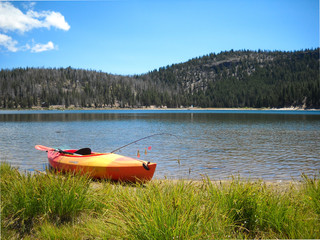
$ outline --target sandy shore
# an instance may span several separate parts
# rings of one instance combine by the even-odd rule
[[[132,110],[139,111],[139,110],[143,111],[147,110],[154,111],[152,110],[174,111],[179,111],[179,110],[183,111],[188,110],[193,111],[197,111],[201,110],[206,111],[210,110],[215,111],[213,110],[220,111],[266,111],[270,110],[275,111],[320,111],[320,109],[307,109],[295,107],[281,108],[210,108],[190,107],[172,108],[160,107],[150,106],[152,107],[132,108],[121,108],[117,107],[111,108],[91,108],[71,107],[67,108],[60,106],[52,106],[48,108],[36,107],[34,107],[30,109],[0,109],[0,112],[4,110],[10,110],[17,111],[24,110],[22,111],[43,110],[62,110],[60,111],[69,110],[122,110],[127,110],[125,111]]]
[[[256,186],[264,186],[274,191],[279,193],[283,193],[294,189],[299,191],[304,186],[302,181],[284,180],[262,180],[252,181],[243,179],[238,182],[245,184],[250,183]],[[182,183],[189,185],[190,184],[194,186],[198,186],[200,189],[203,184],[207,184],[207,182],[199,180],[182,180],[154,179],[149,182],[145,183],[146,185],[150,184],[154,184],[159,185],[157,184],[173,185],[177,184]],[[213,185],[219,188],[223,188],[227,187],[236,182],[233,180],[214,180],[210,181]],[[89,184],[92,189],[99,189],[104,187],[104,183],[99,181],[94,181]],[[114,187],[118,187],[118,183],[114,182]],[[129,182],[128,186],[132,186]],[[126,187],[126,184],[122,185]]]

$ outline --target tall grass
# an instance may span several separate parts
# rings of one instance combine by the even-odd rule
[[[314,209],[318,216],[319,218],[320,216],[320,181],[315,177],[311,178],[307,178],[309,177],[305,175],[302,175],[302,177],[305,183],[304,188],[306,200],[307,203],[313,206]]]
[[[203,224],[202,222],[204,215],[208,215],[210,209],[205,205],[201,204],[203,209],[199,210],[199,205],[203,201],[200,196],[191,191],[192,185],[184,182],[176,183],[150,183],[147,187],[147,189],[139,187],[133,193],[129,193],[130,189],[121,192],[118,197],[119,201],[115,204],[113,209],[118,219],[122,220],[122,224],[128,233],[130,233],[133,239],[173,239],[182,237],[188,239],[199,239],[203,235],[199,228]]]
[[[1,164],[1,234],[2,238],[49,239],[181,239],[262,238],[320,238],[320,214],[319,210],[320,192],[319,181],[317,177],[302,176],[301,182],[284,185],[267,184],[261,181],[250,181],[237,178],[224,182],[214,182],[206,178],[201,181],[182,181],[157,180],[141,185],[135,185],[105,182],[93,182],[84,177],[68,175],[34,174],[23,174],[6,164]]]
[[[35,174],[25,173],[21,173],[16,169],[10,167],[6,164],[2,163],[0,168],[1,178],[1,204],[2,226],[6,228],[13,229],[20,233],[30,232],[34,224],[39,223],[46,220],[57,223],[61,223],[73,221],[79,214],[83,210],[91,207],[87,192],[89,189],[89,179],[85,177],[68,175]]]
[[[233,234],[243,236],[250,238],[312,238],[319,237],[319,222],[317,222],[317,217],[311,205],[305,203],[301,197],[304,192],[292,185],[286,187],[286,191],[269,186],[262,182],[255,182],[241,181],[238,179],[233,179],[233,181],[220,187],[214,186],[209,180],[207,186],[211,200],[217,202],[219,211],[226,216],[232,227]]]
[[[147,185],[147,189],[139,188],[129,194],[127,190],[118,195],[119,201],[114,207],[114,212],[118,218],[122,220],[123,228],[135,239],[201,239],[226,238],[320,238],[319,231],[320,227],[319,216],[311,204],[300,197],[305,194],[304,189],[298,189],[293,186],[289,186],[284,190],[268,186],[262,182],[250,182],[234,178],[232,181],[220,185],[205,178],[202,182],[186,182],[182,181],[174,182],[153,182]],[[306,181],[304,186],[309,190],[310,182]],[[319,194],[319,188],[314,190]]]

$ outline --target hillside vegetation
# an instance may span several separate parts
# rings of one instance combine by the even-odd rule
[[[48,107],[52,105],[62,105],[66,107],[139,107],[146,106],[187,107],[191,106],[198,107],[289,107],[320,108],[319,48],[315,49],[289,52],[275,51],[251,51],[247,50],[222,52],[218,54],[211,54],[192,59],[187,62],[159,68],[145,74],[129,76],[114,75],[97,71],[69,68],[30,68],[4,69],[0,70],[0,108],[19,108]]]

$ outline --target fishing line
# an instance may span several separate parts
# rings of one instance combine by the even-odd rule
[[[113,153],[132,144],[136,143],[145,139],[150,138],[156,136],[162,135],[166,135],[175,137],[179,139],[179,137],[173,134],[165,133],[156,133],[158,134],[153,134],[142,138],[129,143],[118,148],[110,152]]]
[[[134,144],[138,142],[152,137],[157,136],[163,135],[172,136],[176,138],[180,141],[180,138],[176,135],[168,133],[157,133],[139,139],[122,146],[110,152],[113,153],[132,144]],[[141,162],[143,163],[143,167],[147,170],[149,170],[148,164],[150,163],[149,161],[146,165],[144,162],[144,161],[136,159],[136,160]],[[179,171],[181,171],[180,166],[180,150],[179,152],[179,156],[177,160],[177,161],[179,165]],[[139,156],[140,155],[139,153],[139,149],[138,152]]]

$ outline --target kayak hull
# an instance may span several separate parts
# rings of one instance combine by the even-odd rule
[[[142,182],[151,180],[154,174],[157,163],[152,163],[112,153],[92,153],[88,155],[74,155],[52,151],[48,151],[48,158],[49,164],[54,170],[65,172],[73,172],[83,174],[87,174],[91,177],[97,179],[107,179],[115,181],[126,181],[133,182],[142,181]],[[67,152],[73,153],[77,150],[63,150]]]

